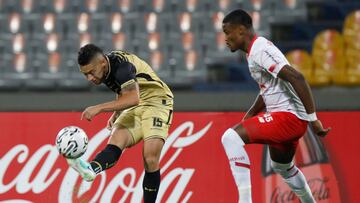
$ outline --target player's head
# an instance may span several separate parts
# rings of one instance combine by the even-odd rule
[[[248,40],[250,40],[251,42],[250,35],[253,31],[252,20],[250,16],[246,11],[239,9],[238,9],[231,12],[224,17],[223,22],[223,31],[225,35],[226,39],[226,43],[232,52],[236,51],[239,49],[246,51],[246,45],[248,44]]]
[[[101,84],[108,70],[108,65],[107,60],[104,55],[102,50],[98,47],[92,44],[88,44],[82,47],[81,47],[78,53],[78,63],[80,67],[80,71],[85,75],[87,79],[97,85]]]

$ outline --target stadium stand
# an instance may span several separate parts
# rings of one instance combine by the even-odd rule
[[[83,45],[90,42],[97,44],[107,51],[115,49],[123,49],[143,57],[165,81],[175,88],[183,88],[208,89],[204,86],[227,82],[243,85],[248,83],[245,55],[230,53],[227,49],[222,31],[222,20],[225,14],[232,9],[239,7],[246,9],[252,15],[256,32],[260,35],[270,38],[285,52],[301,48],[288,55],[295,66],[304,72],[312,86],[335,85],[359,85],[359,72],[358,63],[360,46],[358,42],[359,34],[359,12],[351,12],[360,8],[359,3],[348,1],[332,1],[282,0],[186,0],[182,1],[172,0],[75,0],[55,0],[51,1],[19,0],[17,1],[1,1],[0,8],[0,75],[0,90],[17,90],[21,89],[40,90],[54,90],[58,89],[73,90],[88,90],[91,86],[86,82],[79,80],[82,76],[78,72],[76,62],[77,50]],[[343,39],[332,47],[323,48],[324,45],[332,45],[328,41],[318,42],[319,33],[330,28],[340,33],[343,28]],[[314,67],[304,68],[307,64],[311,64],[312,60]],[[308,59],[307,52],[312,54],[312,59]]]

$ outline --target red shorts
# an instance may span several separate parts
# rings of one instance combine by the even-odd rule
[[[289,112],[272,112],[270,113],[265,113],[257,115],[242,122],[241,125],[244,127],[248,134],[250,143],[256,143],[267,144],[280,150],[285,151],[291,148],[296,148],[299,139],[303,136],[306,131],[308,122],[300,119],[293,114]]]

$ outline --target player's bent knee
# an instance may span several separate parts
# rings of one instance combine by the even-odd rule
[[[240,137],[234,129],[230,128],[226,130],[222,136],[221,141],[224,146],[224,147],[236,144],[237,145],[244,145],[244,143]]]
[[[293,165],[293,162],[287,163],[285,164],[279,163],[272,161],[271,162],[271,166],[274,171],[275,172],[280,174],[281,175],[286,177],[288,174],[290,170]]]
[[[153,171],[158,169],[159,165],[159,158],[155,156],[146,156],[144,157],[144,161],[145,169],[148,171]]]
[[[133,145],[133,139],[129,132],[126,128],[116,128],[112,130],[111,136],[109,140],[109,143],[117,146],[122,150]]]

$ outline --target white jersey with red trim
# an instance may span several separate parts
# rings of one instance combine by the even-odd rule
[[[284,66],[289,64],[289,63],[281,51],[271,42],[263,37],[259,37],[255,36],[250,45],[248,51],[248,64],[251,75],[255,81],[259,84],[260,89],[260,93],[266,106],[267,112],[290,112],[294,114],[299,118],[303,120],[308,120],[308,116],[304,107],[300,99],[290,83],[279,78],[277,76],[280,71]]]

